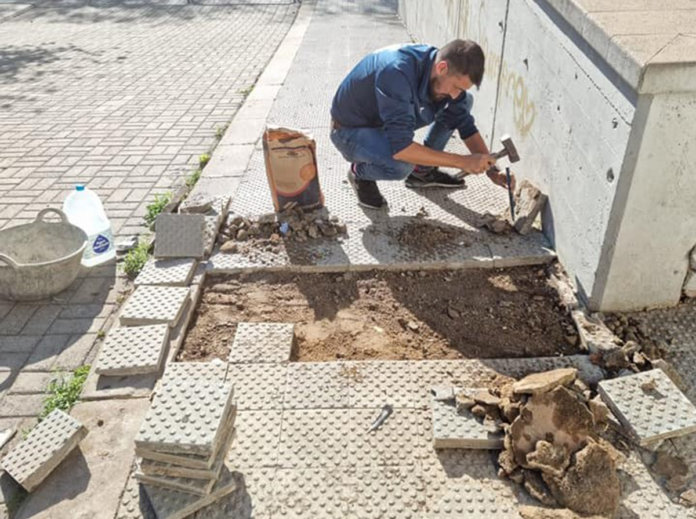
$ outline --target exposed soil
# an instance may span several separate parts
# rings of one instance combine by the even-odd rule
[[[545,356],[577,353],[577,338],[570,318],[560,307],[557,294],[548,284],[546,270],[538,267],[522,267],[513,269],[491,270],[392,272],[374,272],[335,274],[298,274],[266,273],[217,276],[208,280],[198,309],[191,324],[180,355],[180,360],[226,359],[238,321],[296,322],[295,361],[324,361],[341,359],[440,359]]]

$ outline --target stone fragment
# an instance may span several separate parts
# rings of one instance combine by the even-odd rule
[[[504,473],[508,475],[513,473],[519,466],[516,462],[513,454],[511,450],[507,449],[502,449],[498,457],[498,462],[500,466]]]
[[[547,506],[557,506],[557,501],[550,492],[540,474],[536,471],[523,469],[522,474],[524,478],[523,486],[532,497]]]
[[[561,509],[555,508],[546,508],[524,505],[519,508],[518,511],[522,519],[605,519],[604,517],[595,515],[591,516],[581,516],[569,509],[565,508]]]
[[[575,310],[571,312],[571,316],[576,325],[579,333],[582,346],[591,353],[603,352],[618,349],[619,347],[615,341],[617,339],[605,324],[601,320],[592,318],[586,315],[583,310]]]
[[[651,466],[652,470],[659,475],[669,478],[676,476],[685,476],[688,472],[688,465],[679,457],[675,456],[664,450],[658,450],[655,461]]]
[[[608,407],[602,402],[598,394],[597,396],[587,402],[594,419],[594,423],[597,424],[605,423],[607,421],[610,411]]]
[[[465,391],[461,391],[456,394],[455,399],[455,403],[458,413],[463,414],[469,410],[477,404]]]
[[[680,501],[683,505],[688,507],[692,507],[696,506],[696,489],[692,488],[680,494]]]
[[[181,213],[196,214],[202,214],[206,213],[212,209],[215,198],[209,195],[202,193],[196,193],[186,198],[180,206],[179,210]]]
[[[554,444],[543,440],[537,442],[535,450],[526,455],[527,467],[539,470],[544,473],[550,474],[554,476],[561,477],[570,463],[570,454],[563,445]]]
[[[475,404],[470,410],[471,414],[472,414],[481,420],[483,420],[486,416],[487,415],[487,411],[485,407],[479,404]]]
[[[616,371],[629,367],[630,363],[625,353],[622,349],[615,349],[613,350],[605,351],[602,355],[602,359],[604,366],[608,369]]]
[[[239,248],[238,244],[231,240],[229,240],[225,242],[220,246],[220,251],[224,253],[233,254],[238,252]]]
[[[683,292],[686,297],[691,298],[696,297],[696,271],[690,271],[687,275],[683,288]]]
[[[72,450],[86,435],[87,431],[81,423],[62,411],[55,409],[35,427],[31,431],[25,440],[18,444],[2,461],[2,467],[21,485],[29,492],[35,489],[67,456]]]
[[[520,185],[515,194],[515,218],[514,227],[517,232],[522,235],[528,234],[532,229],[534,221],[546,203],[547,196],[525,179]]]
[[[519,414],[520,410],[521,402],[513,402],[508,398],[502,398],[499,407],[500,411],[502,415],[508,423],[512,423]]]
[[[578,400],[573,393],[563,386],[559,386],[551,392],[535,395],[527,402],[522,411],[509,428],[509,435],[516,462],[522,466],[526,466],[526,456],[535,449],[536,445],[539,440],[549,441],[565,448],[570,454],[584,446],[587,436],[593,430],[593,417],[586,405]]]
[[[439,401],[444,401],[453,400],[455,397],[454,388],[451,386],[433,386],[430,391],[432,396],[434,400]]]
[[[621,494],[621,487],[614,462],[609,452],[591,439],[586,446],[575,454],[573,462],[561,479],[548,474],[542,474],[543,479],[559,504],[581,514],[593,514],[613,517],[618,508]]]
[[[498,406],[500,403],[500,399],[498,396],[494,395],[487,389],[480,389],[472,392],[470,396],[474,399],[475,402],[489,406]]]
[[[577,368],[562,368],[554,370],[540,373],[534,373],[527,376],[512,385],[514,394],[529,394],[534,395],[550,391],[559,386],[567,385],[573,382],[577,375]]]

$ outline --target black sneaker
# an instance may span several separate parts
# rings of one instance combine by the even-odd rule
[[[352,169],[352,165],[348,172],[348,180],[355,192],[358,199],[358,202],[361,206],[372,209],[381,209],[387,206],[387,202],[382,196],[375,181],[370,181],[357,179]]]
[[[464,187],[465,183],[463,178],[458,178],[443,172],[437,168],[433,168],[422,172],[417,172],[415,171],[409,175],[405,181],[405,185],[410,188],[428,188],[432,187],[453,188],[459,188]]]

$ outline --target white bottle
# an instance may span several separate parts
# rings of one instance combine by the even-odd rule
[[[97,194],[81,185],[76,185],[75,190],[67,196],[63,204],[63,211],[71,223],[81,228],[88,235],[88,243],[83,255],[82,262],[84,266],[91,267],[105,262],[115,257],[115,249],[111,225],[107,217],[100,199]]]

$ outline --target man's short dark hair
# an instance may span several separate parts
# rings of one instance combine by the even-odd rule
[[[460,75],[468,75],[472,82],[479,88],[482,81],[484,72],[485,57],[482,49],[475,41],[457,39],[448,43],[438,50],[437,60],[447,60],[449,70]]]

